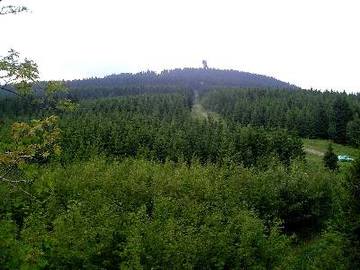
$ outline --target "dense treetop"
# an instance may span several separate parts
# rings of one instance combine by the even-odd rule
[[[314,90],[305,90],[267,89],[225,89],[227,88],[203,93],[201,101],[207,110],[216,112],[226,118],[246,126],[247,125],[269,128],[285,128],[296,133],[302,137],[312,138],[333,139],[338,143],[350,143],[356,146],[358,139],[358,134],[360,127],[356,118],[360,111],[360,101],[358,95],[327,91],[323,92]]]

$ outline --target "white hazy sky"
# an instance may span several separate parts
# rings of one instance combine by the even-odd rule
[[[11,47],[39,63],[42,79],[71,79],[125,72],[135,72],[147,70],[159,71],[179,67],[201,67],[201,59],[207,59],[210,67],[242,70],[272,76],[305,88],[344,90],[360,93],[360,0],[354,0],[177,0],[57,0],[3,0],[2,4],[12,4],[23,3],[31,9],[31,13],[14,16],[0,16],[0,55],[4,55]]]

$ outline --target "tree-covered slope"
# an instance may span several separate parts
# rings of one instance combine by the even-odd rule
[[[289,89],[297,89],[298,87],[271,77],[251,73],[231,70],[186,68],[184,69],[165,70],[158,74],[150,71],[133,74],[129,73],[116,74],[100,78],[92,78],[88,79],[67,81],[66,83],[72,91],[73,96],[80,98],[85,98],[111,96],[118,96],[130,94],[136,94],[146,92],[170,92],[179,89],[189,89],[204,90],[222,87],[266,88]]]
[[[223,117],[236,122],[242,125],[246,125],[269,128],[284,128],[297,133],[302,137],[311,138],[333,139],[337,143],[344,144],[348,143],[358,147],[359,143],[360,125],[359,117],[360,107],[358,95],[325,91],[303,90],[299,89],[295,91],[283,89],[232,89],[226,88],[207,92],[201,96],[201,102],[205,109],[217,113]]]

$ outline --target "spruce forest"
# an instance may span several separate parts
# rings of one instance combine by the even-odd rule
[[[360,95],[343,92],[307,90],[271,77],[244,72],[203,67],[166,70],[160,73],[150,72],[116,74],[101,78],[61,81],[40,81],[37,63],[22,58],[18,52],[12,50],[0,59],[0,269],[258,269],[360,269],[360,155]],[[1,15],[24,12],[25,7],[7,7],[0,10]],[[353,160],[348,162],[337,161],[340,154],[350,155]]]

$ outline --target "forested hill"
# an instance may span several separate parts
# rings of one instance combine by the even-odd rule
[[[184,68],[185,69],[163,70],[160,74],[150,71],[133,74],[129,73],[125,73],[107,76],[103,78],[94,78],[79,80],[68,81],[67,83],[70,88],[110,88],[141,86],[145,85],[150,86],[165,86],[172,85],[172,86],[201,89],[206,89],[216,87],[266,88],[277,88],[296,89],[298,87],[271,77],[251,73],[232,70],[208,69]]]
[[[268,76],[233,70],[208,69],[198,68],[185,68],[183,69],[165,70],[160,73],[151,71],[136,73],[137,74],[127,73],[115,74],[107,76],[103,78],[92,78],[71,80],[64,82],[70,90],[70,97],[74,99],[90,99],[106,97],[111,97],[151,93],[172,93],[179,90],[195,90],[199,91],[213,89],[245,88],[258,89],[299,89],[299,87]],[[0,96],[12,96],[6,92],[0,92]]]

